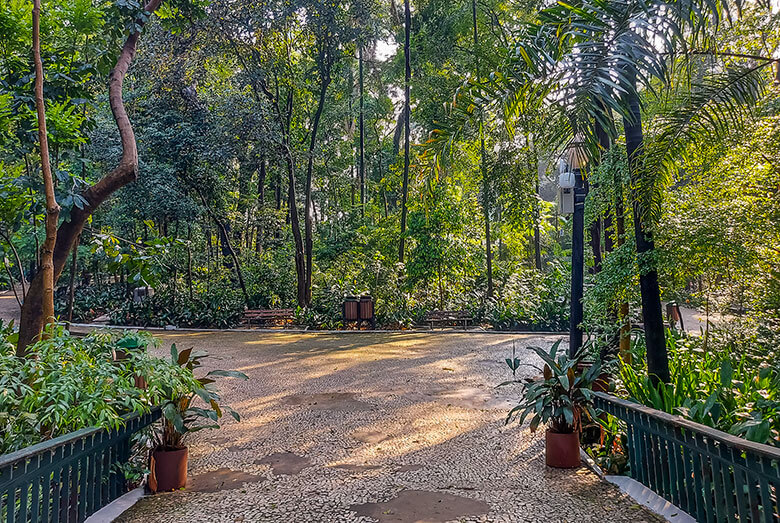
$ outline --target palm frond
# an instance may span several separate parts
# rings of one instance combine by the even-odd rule
[[[661,215],[661,195],[679,168],[680,161],[686,159],[691,145],[708,141],[721,141],[739,132],[753,115],[754,110],[766,91],[768,78],[763,69],[772,62],[763,62],[756,65],[730,64],[723,71],[705,76],[700,81],[692,82],[687,92],[676,92],[650,123],[651,133],[647,136],[641,164],[642,174],[639,178],[638,197],[641,211],[646,218],[653,220]]]

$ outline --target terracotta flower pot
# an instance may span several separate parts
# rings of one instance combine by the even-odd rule
[[[558,468],[575,468],[580,466],[580,449],[579,434],[576,432],[567,434],[559,433],[555,433],[547,430],[545,436],[546,448],[545,457],[547,466]]]
[[[151,473],[149,477],[149,489],[153,492],[160,492],[177,490],[185,487],[187,478],[188,448],[185,447],[181,449],[167,451],[165,450],[155,450],[152,455],[151,466]]]

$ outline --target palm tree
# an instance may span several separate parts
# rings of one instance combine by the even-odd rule
[[[647,351],[648,373],[657,380],[669,381],[669,370],[652,231],[659,217],[662,192],[676,168],[675,164],[690,142],[731,133],[760,98],[770,78],[763,70],[777,61],[772,59],[754,59],[747,64],[735,61],[720,64],[717,69],[704,70],[699,81],[686,80],[684,97],[653,118],[654,135],[646,137],[642,126],[641,97],[655,94],[661,99],[680,86],[679,73],[701,65],[701,55],[719,55],[708,48],[719,23],[719,10],[729,5],[710,3],[683,3],[658,0],[585,0],[569,4],[560,4],[540,12],[536,23],[528,25],[508,53],[510,60],[491,77],[495,80],[490,86],[471,85],[459,94],[450,128],[437,134],[434,144],[451,141],[481,105],[501,105],[509,119],[520,111],[534,110],[541,106],[556,113],[563,123],[550,146],[563,148],[576,135],[582,136],[582,147],[593,162],[601,154],[595,123],[613,139],[618,137],[617,119],[622,120],[631,177],[631,198]]]

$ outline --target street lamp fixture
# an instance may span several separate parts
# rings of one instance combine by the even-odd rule
[[[562,211],[567,209],[569,214],[573,214],[572,227],[572,261],[571,284],[569,350],[570,356],[574,356],[582,346],[583,340],[582,324],[583,318],[584,252],[584,206],[586,194],[584,183],[583,171],[587,165],[587,156],[582,148],[575,141],[566,152],[566,162],[568,169],[559,175],[560,194]]]
[[[560,214],[572,214],[574,211],[574,189],[576,185],[576,174],[567,168],[567,164],[564,160],[560,160],[559,165],[559,175],[558,182],[559,188],[558,201]]]

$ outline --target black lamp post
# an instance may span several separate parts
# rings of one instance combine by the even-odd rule
[[[582,302],[583,296],[584,272],[584,209],[586,193],[584,185],[583,171],[587,162],[584,152],[575,146],[568,150],[567,162],[574,175],[574,199],[572,241],[572,261],[571,284],[569,351],[570,356],[574,356],[582,346],[583,340],[583,334],[581,326],[583,319],[583,306]]]

